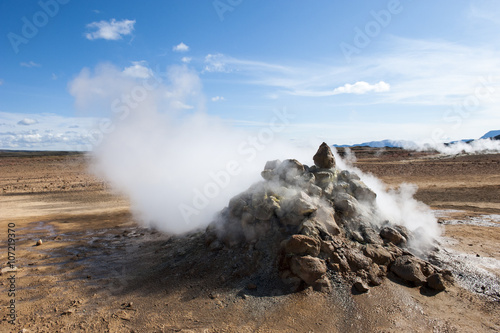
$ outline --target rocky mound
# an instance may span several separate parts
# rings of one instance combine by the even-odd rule
[[[376,194],[362,182],[355,173],[336,168],[333,154],[328,145],[324,142],[313,157],[315,165],[310,167],[292,159],[281,161],[277,160],[267,162],[261,174],[264,180],[253,185],[247,190],[231,199],[228,206],[219,213],[218,220],[209,226],[205,235],[207,246],[214,251],[236,248],[246,249],[252,259],[243,264],[252,266],[252,272],[263,275],[279,277],[294,292],[310,286],[317,291],[330,292],[333,280],[351,284],[355,292],[367,292],[370,286],[380,285],[386,276],[414,286],[422,286],[438,291],[444,290],[447,284],[452,282],[451,274],[412,254],[409,245],[416,236],[403,226],[380,220],[377,214]]]

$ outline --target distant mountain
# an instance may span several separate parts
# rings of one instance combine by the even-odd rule
[[[500,134],[500,130],[493,130],[488,132],[479,139],[481,139],[494,138],[498,140],[496,137],[498,137]]]
[[[360,146],[378,148],[385,148],[383,147],[392,148],[400,148],[404,147],[407,148],[418,147],[416,146],[418,145],[411,141],[403,140],[395,140],[385,139],[387,140],[375,141],[367,142],[359,144],[349,145],[332,145],[335,147],[353,147]]]
[[[334,144],[333,147],[356,147],[360,146],[364,147],[381,148],[387,147],[388,148],[396,148],[417,149],[423,146],[418,146],[415,142],[406,140],[396,140],[386,139],[379,141],[373,141],[350,145],[340,145]],[[490,138],[496,140],[500,140],[500,130],[492,130],[485,134],[479,139],[485,139]],[[457,143],[461,142],[466,143],[470,143],[476,141],[473,139],[463,139],[450,142],[444,143],[446,146]]]

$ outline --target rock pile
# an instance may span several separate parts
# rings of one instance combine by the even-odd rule
[[[225,247],[232,248],[245,244],[254,251],[260,252],[260,266],[271,266],[270,271],[279,276],[294,291],[310,286],[317,291],[330,292],[332,287],[332,279],[340,279],[352,284],[353,290],[360,292],[367,292],[370,286],[380,285],[385,277],[390,276],[413,286],[423,286],[438,291],[444,290],[447,284],[452,282],[451,274],[413,255],[407,247],[414,236],[406,227],[386,221],[382,222],[376,217],[377,206],[375,193],[363,183],[355,173],[336,168],[333,154],[328,145],[324,142],[313,157],[315,165],[310,167],[292,159],[281,161],[277,160],[267,162],[261,174],[264,180],[253,185],[246,191],[231,199],[228,206],[219,214],[218,221],[207,228],[206,243],[211,250],[220,250]]]

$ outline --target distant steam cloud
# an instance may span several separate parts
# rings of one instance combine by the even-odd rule
[[[114,18],[108,21],[103,20],[98,22],[93,22],[86,25],[87,29],[92,30],[96,30],[85,34],[85,37],[89,40],[103,39],[108,40],[117,40],[122,39],[123,36],[129,35],[133,32],[136,21],[134,20],[129,20],[125,19],[120,21],[118,21]]]
[[[418,144],[414,143],[403,145],[403,148],[410,150],[423,151],[428,151],[435,150],[445,155],[472,154],[497,153],[500,153],[500,140],[484,139],[480,139],[467,142],[463,142],[461,141],[453,143],[446,144],[442,143],[431,143]]]

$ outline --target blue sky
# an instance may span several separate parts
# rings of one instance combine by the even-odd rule
[[[500,3],[496,1],[326,1],[172,0],[138,2],[59,0],[23,1],[5,0],[0,5],[0,149],[77,149],[88,140],[89,133],[101,117],[109,116],[111,106],[108,97],[96,100],[112,92],[119,97],[121,92],[113,90],[117,83],[98,71],[107,66],[136,81],[161,77],[174,66],[181,66],[198,78],[203,102],[195,107],[224,120],[228,125],[253,130],[266,126],[276,109],[285,109],[295,116],[283,135],[297,141],[324,140],[332,144],[350,144],[389,138],[425,142],[479,137],[490,130],[500,128]]]

